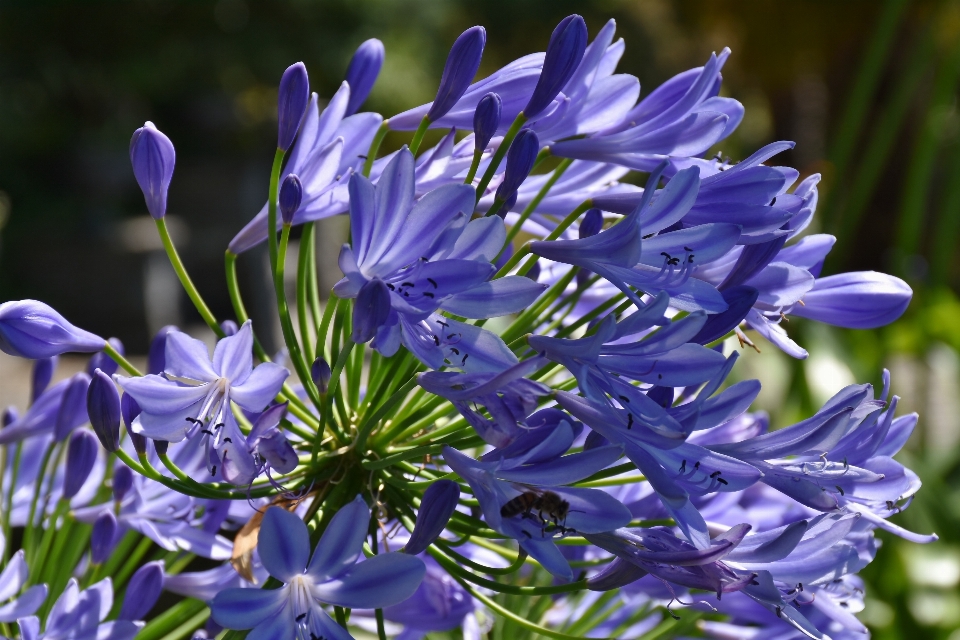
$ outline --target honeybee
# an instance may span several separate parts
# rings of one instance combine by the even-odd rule
[[[532,518],[534,513],[544,527],[542,534],[546,529],[546,525],[551,522],[554,528],[558,529],[564,534],[567,530],[564,524],[570,510],[569,502],[565,500],[558,494],[551,491],[529,489],[506,503],[501,508],[501,516],[507,518],[519,515]]]

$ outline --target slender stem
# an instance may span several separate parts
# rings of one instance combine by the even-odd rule
[[[135,367],[108,342],[104,346],[103,351],[125,370],[133,376],[142,376],[143,374]]]
[[[327,349],[327,336],[331,321],[339,305],[340,300],[332,291],[330,296],[327,300],[322,319],[317,334],[316,353],[316,357],[321,357],[325,359],[329,362],[331,357],[330,353]]]
[[[373,138],[364,162],[363,171],[364,177],[369,177],[377,154],[383,140],[389,130],[389,120],[384,119]]]
[[[274,283],[279,316],[284,340],[289,352],[291,361],[303,386],[311,400],[317,408],[322,406],[320,395],[311,377],[309,365],[305,362],[293,325],[288,308],[284,286],[284,265],[291,226],[285,223],[282,229],[280,242],[277,251]]]
[[[519,218],[512,226],[506,237],[504,248],[501,252],[512,242],[521,229],[523,224],[532,214],[536,208],[548,194],[550,190],[562,176],[573,162],[571,159],[563,159],[553,172],[553,173],[534,198],[521,213]]]
[[[269,256],[272,273],[276,273],[277,267],[278,244],[277,243],[277,203],[280,174],[285,153],[283,149],[277,148],[272,167],[270,176],[268,198],[268,212],[267,233]]]
[[[417,379],[414,377],[409,380],[396,392],[379,407],[376,412],[359,427],[356,442],[356,450],[362,452],[366,444],[367,438],[374,427],[400,402],[417,386]]]
[[[521,112],[517,116],[505,135],[493,156],[476,189],[476,200],[479,202],[505,155],[513,140],[527,120],[526,116]]]
[[[228,291],[237,321],[241,325],[249,319],[249,315],[242,300],[237,276],[236,263],[238,256],[229,250],[225,251],[225,272]],[[254,332],[254,351],[257,357],[263,362],[267,362],[271,360]]]
[[[415,132],[409,148],[412,154],[416,157],[426,132],[430,124],[430,121],[427,116],[424,116]]]
[[[34,544],[35,522],[38,502],[43,491],[44,480],[48,477],[46,470],[58,442],[53,441],[47,447],[44,452],[38,471],[33,494],[23,535],[23,541],[22,545],[26,550],[28,558],[32,561],[35,556]],[[41,513],[41,522],[43,516]]]
[[[347,628],[347,622],[344,610],[343,608],[339,606],[334,607],[336,619],[338,624],[345,629]]]
[[[184,289],[203,319],[219,338],[225,337],[224,332],[202,298],[186,270],[172,241],[164,218],[158,218],[155,222],[167,255]]]
[[[475,149],[473,159],[463,184],[471,185],[475,177],[481,161],[484,150],[482,149]]]
[[[314,236],[314,222],[304,224],[298,252],[297,295],[297,314],[300,332],[300,339],[303,345],[303,352],[308,355],[314,352],[311,342],[311,333],[309,327],[308,293],[310,256],[313,245],[312,240]]]
[[[13,506],[13,496],[19,474],[21,462],[23,447],[22,443],[15,443],[16,448],[11,469],[9,485],[7,488],[6,499],[2,505],[2,533],[4,536],[4,540],[11,540],[10,533],[10,519]],[[4,567],[9,558],[12,544],[5,544],[1,560]],[[9,446],[3,449],[8,450]]]

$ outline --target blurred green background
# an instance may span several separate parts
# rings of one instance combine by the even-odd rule
[[[839,237],[824,274],[847,270],[883,270],[906,278],[917,293],[904,319],[880,331],[836,331],[794,321],[789,332],[812,353],[807,362],[792,361],[768,345],[742,359],[741,373],[764,381],[761,403],[779,426],[810,412],[839,387],[855,380],[879,382],[882,367],[890,368],[901,406],[921,413],[920,427],[902,457],[926,484],[911,508],[894,520],[917,531],[940,533],[941,542],[922,548],[880,533],[885,549],[864,574],[869,586],[864,620],[879,639],[918,638],[960,640],[960,303],[960,259],[956,256],[960,231],[960,1],[872,0],[771,2],[767,0],[346,0],[59,2],[7,2],[0,3],[0,300],[28,297],[46,300],[77,324],[101,334],[119,336],[133,353],[144,353],[151,331],[170,321],[186,326],[200,321],[180,292],[154,238],[126,155],[130,133],[149,118],[173,139],[179,155],[169,205],[186,265],[217,316],[230,316],[221,262],[227,241],[263,204],[275,135],[276,84],[284,67],[297,60],[306,62],[313,88],[326,98],[337,88],[354,47],[370,36],[384,40],[388,58],[367,107],[389,115],[431,99],[450,43],[464,28],[481,23],[489,35],[481,76],[520,55],[544,48],[554,24],[572,11],[583,14],[593,35],[611,17],[628,47],[619,69],[639,76],[644,94],[677,72],[702,64],[710,53],[729,45],[734,52],[724,70],[723,92],[744,102],[747,112],[741,128],[718,149],[737,160],[773,139],[796,140],[798,148],[775,159],[806,174],[823,173],[816,229]],[[240,273],[258,321],[268,322],[271,303],[263,254],[243,258]]]

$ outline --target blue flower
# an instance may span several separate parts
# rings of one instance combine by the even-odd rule
[[[0,305],[0,351],[15,356],[32,359],[47,358],[69,352],[97,352],[104,348],[106,341],[98,336],[74,326],[56,311],[44,303],[33,300],[8,301]]]
[[[309,532],[301,519],[279,507],[270,507],[264,516],[259,534],[258,551],[264,566],[272,576],[285,584],[276,590],[228,589],[220,592],[210,604],[214,621],[227,628],[252,629],[253,637],[274,638],[295,638],[298,634],[342,640],[352,636],[329,617],[320,604],[324,603],[351,608],[382,608],[401,602],[413,594],[422,581],[425,571],[424,563],[416,557],[398,553],[379,554],[358,564],[370,519],[369,508],[358,495],[353,502],[340,509],[330,523],[310,557]]]
[[[25,558],[25,552],[21,549],[14,553],[0,574],[0,603],[5,603],[0,606],[0,622],[7,623],[13,622],[20,618],[32,615],[43,604],[47,594],[47,585],[41,584],[32,586],[21,593],[21,590],[26,583],[29,574],[29,570]],[[0,533],[0,556],[4,552],[6,540]]]
[[[432,191],[414,202],[414,157],[404,148],[391,161],[376,185],[356,173],[350,180],[351,199],[350,210],[353,244],[344,246],[340,255],[340,266],[346,277],[333,288],[340,297],[355,298],[369,282],[382,281],[389,291],[389,314],[378,304],[375,309],[357,306],[357,313],[375,313],[375,347],[386,356],[394,354],[401,342],[429,365],[436,368],[437,357],[426,359],[416,344],[419,336],[413,326],[426,320],[438,309],[473,318],[486,318],[519,311],[531,303],[546,287],[517,276],[489,280],[496,268],[490,263],[503,247],[505,236],[502,220],[491,218],[468,221],[474,207],[473,189],[465,185],[448,185]],[[443,342],[435,328],[427,328],[436,348]],[[369,319],[360,318],[360,325],[369,324]]]
[[[275,363],[261,363],[254,369],[252,361],[253,338],[251,324],[248,320],[236,335],[218,341],[212,360],[204,343],[178,331],[167,335],[164,376],[153,375],[131,378],[117,378],[121,387],[135,399],[142,410],[134,424],[134,431],[152,439],[177,442],[187,437],[199,437],[205,445],[210,473],[215,476],[219,467],[225,480],[238,484],[248,484],[258,472],[231,410],[232,402],[250,412],[260,412],[277,395],[290,372]]]
[[[175,166],[175,149],[168,137],[157,129],[153,123],[148,121],[145,125],[134,132],[130,144],[130,157],[136,179],[143,192],[149,213],[156,219],[165,217],[167,203],[167,194]]]
[[[31,616],[22,617],[18,621],[22,640],[88,640],[92,638],[108,638],[112,640],[132,640],[143,627],[145,623],[126,620],[102,621],[109,615],[113,602],[113,590],[109,577],[81,591],[75,578],[71,578],[63,592],[53,605],[41,633],[39,617]]]

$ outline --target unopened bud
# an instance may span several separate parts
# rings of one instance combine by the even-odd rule
[[[350,97],[345,115],[350,116],[357,112],[370,93],[381,70],[385,54],[384,45],[380,40],[373,38],[362,43],[357,49],[350,61],[345,78],[350,88]]]
[[[445,64],[436,97],[427,115],[428,121],[433,122],[444,116],[460,99],[466,91],[478,71],[484,48],[486,35],[484,27],[474,26],[462,33],[452,46]]]
[[[66,439],[74,429],[87,422],[88,418],[86,403],[87,393],[92,377],[83,371],[74,375],[70,380],[61,398],[54,428],[54,440],[60,442]]]
[[[459,485],[451,480],[441,479],[431,484],[424,493],[418,513],[414,529],[408,542],[404,548],[404,552],[412,555],[416,555],[422,552],[439,537],[456,508],[460,494]]]
[[[536,282],[538,281],[541,273],[541,267],[538,259],[527,272],[525,275],[528,278]]]
[[[541,73],[533,93],[523,112],[528,119],[533,119],[540,115],[561,91],[574,74],[582,59],[586,48],[588,35],[585,23],[581,16],[574,14],[563,19],[554,30],[549,41]]]
[[[116,539],[117,523],[116,518],[110,510],[106,510],[101,513],[93,524],[89,543],[91,551],[91,562],[95,565],[100,565],[109,557],[115,546]]]
[[[329,363],[322,357],[318,357],[311,366],[311,376],[313,381],[317,387],[318,391],[322,394],[327,393],[332,373]]]
[[[101,371],[96,369],[90,383],[87,394],[87,409],[89,418],[95,432],[104,448],[111,453],[117,451],[119,447],[120,425],[121,416],[119,395],[112,379]]]
[[[298,62],[286,69],[280,81],[278,97],[278,148],[287,151],[291,147],[298,131],[309,101],[309,82],[306,68],[302,62]]]
[[[227,319],[221,322],[220,326],[226,337],[229,337],[234,335],[238,332],[239,328],[237,324],[232,320]]]
[[[503,179],[496,192],[496,198],[502,201],[506,201],[511,197],[515,198],[519,188],[528,177],[534,166],[540,147],[538,136],[532,130],[524,129],[516,137],[507,152],[506,161],[506,166]]]
[[[68,352],[93,352],[102,350],[106,343],[104,339],[74,326],[47,304],[33,300],[8,301],[0,305],[0,350],[10,355],[32,359],[42,359]]]
[[[154,219],[164,218],[166,212],[168,191],[175,165],[175,149],[169,138],[157,129],[153,123],[148,121],[145,125],[134,132],[130,144],[130,157],[135,177],[144,195],[148,211]]]
[[[130,579],[118,619],[131,621],[144,619],[157,602],[162,591],[164,576],[164,564],[162,560],[147,563],[138,569]]]
[[[597,208],[590,208],[584,215],[579,226],[579,238],[582,239],[596,235],[602,230],[604,222],[602,211]]]
[[[475,138],[475,150],[484,151],[499,127],[502,109],[502,100],[498,94],[492,92],[485,95],[479,102],[475,111],[473,123]]]
[[[165,456],[167,452],[169,445],[169,441],[159,440],[153,440],[154,447],[156,452],[158,456]]]
[[[35,401],[49,385],[58,362],[58,356],[51,356],[53,357],[35,360],[32,371],[31,400]]]
[[[115,501],[120,503],[133,486],[134,478],[133,471],[124,464],[118,463],[115,468],[112,486]]]
[[[292,224],[295,215],[300,206],[303,193],[302,185],[297,175],[290,174],[286,176],[281,185],[279,195],[279,207],[283,224]]]
[[[148,351],[147,370],[147,374],[161,374],[165,369],[165,354],[166,342],[168,334],[178,329],[172,325],[167,325],[160,329],[153,338]]]
[[[63,484],[63,498],[68,499],[74,497],[86,481],[96,462],[98,453],[97,438],[85,430],[78,430],[73,433],[68,444]]]

